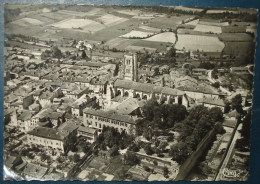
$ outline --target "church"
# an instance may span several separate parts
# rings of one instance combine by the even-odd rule
[[[167,87],[157,86],[153,84],[149,83],[143,83],[139,82],[138,71],[138,56],[136,53],[124,55],[123,66],[123,79],[119,79],[119,78],[112,82],[107,86],[106,97],[108,104],[112,105],[113,98],[119,97],[128,98],[126,97],[136,98],[140,100],[149,100],[153,98],[157,99],[158,103],[176,104],[180,104],[186,107],[190,106],[189,105],[188,98],[184,92],[180,90]]]

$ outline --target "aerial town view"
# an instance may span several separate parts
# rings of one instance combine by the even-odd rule
[[[4,175],[6,180],[42,180],[121,181],[175,181],[179,180],[196,181],[246,181],[249,176],[250,134],[253,77],[256,34],[257,10],[237,8],[208,8],[173,6],[134,6],[47,4],[5,4],[4,11],[4,137]]]

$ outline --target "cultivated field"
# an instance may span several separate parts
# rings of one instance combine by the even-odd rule
[[[86,26],[94,22],[94,21],[87,19],[68,19],[64,20],[60,22],[53,24],[51,25],[58,28],[79,28],[79,27],[81,28]]]
[[[162,42],[166,42],[175,43],[176,39],[176,35],[172,32],[163,32],[165,33],[161,33],[145,39],[147,41]]]
[[[104,15],[100,17],[97,19],[96,20],[101,23],[106,25],[110,25],[110,26],[119,24],[128,20],[129,19],[118,17],[119,16],[115,16],[111,14],[108,14]]]
[[[223,53],[227,54],[231,54],[235,55],[237,54],[241,55],[245,55],[249,53],[254,49],[255,45],[255,43],[253,42],[225,42],[225,48],[223,49]]]
[[[161,29],[174,28],[172,29],[176,28],[176,26],[181,24],[183,22],[188,19],[193,18],[193,16],[170,16],[166,17],[157,17],[154,19],[150,20],[148,24],[146,25],[150,25],[149,26]]]
[[[119,37],[126,38],[146,38],[154,34],[153,32],[148,32],[136,31],[132,31],[128,33],[121,36]]]
[[[133,39],[119,38],[115,38],[111,40],[108,41],[108,43],[107,41],[105,45],[109,46],[109,48],[125,49],[127,47],[134,44],[135,43],[139,41],[138,39]]]
[[[195,26],[199,23],[199,19],[195,19],[195,20],[185,23],[185,24],[190,25],[194,25]]]
[[[137,15],[141,14],[141,11],[139,10],[119,10],[116,12],[123,14],[134,16],[139,16]]]
[[[194,31],[207,32],[215,33],[217,34],[222,33],[222,31],[221,27],[217,26],[206,25],[198,24],[197,24],[194,30]]]
[[[243,33],[221,33],[223,34],[219,34],[219,38],[221,41],[228,42],[246,42],[253,41],[252,35],[251,37],[249,34]]]
[[[43,22],[36,19],[30,18],[24,18],[11,22],[14,24],[21,26],[27,26],[36,25],[40,25],[44,24]]]
[[[172,43],[167,42],[163,42],[155,41],[157,42],[152,41],[140,40],[136,42],[132,45],[134,46],[138,46],[143,48],[147,48],[150,49],[148,48],[158,49],[160,51],[165,51],[167,48],[168,47],[172,45]]]
[[[222,42],[216,37],[206,36],[196,35],[178,34],[178,40],[175,46],[175,48],[180,50],[184,48],[187,50],[191,51],[202,50],[206,52],[221,52],[225,46],[226,45]]]
[[[145,47],[139,46],[135,46],[131,45],[131,46],[126,47],[126,50],[137,52],[138,51],[145,51],[154,52],[158,49],[156,48]]]
[[[143,25],[138,27],[141,29],[144,30],[151,32],[158,33],[160,32],[160,29],[147,26]]]

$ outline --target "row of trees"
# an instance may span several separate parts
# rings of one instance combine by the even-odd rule
[[[194,107],[189,113],[189,114],[185,120],[175,124],[174,129],[175,131],[179,132],[179,142],[175,145],[170,148],[170,152],[168,153],[174,158],[172,159],[176,161],[180,164],[182,164],[197,147],[197,146],[203,138],[209,131],[215,127],[219,133],[224,133],[224,130],[221,123],[224,119],[223,114],[220,108],[214,107],[210,109],[201,105]]]

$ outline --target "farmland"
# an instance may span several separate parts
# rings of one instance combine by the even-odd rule
[[[251,22],[242,22],[232,21],[229,27],[229,22],[205,17],[196,17],[192,15],[185,14],[181,15],[177,14],[157,13],[147,9],[141,11],[141,8],[132,8],[112,6],[111,7],[99,6],[79,6],[66,6],[57,9],[49,7],[41,9],[40,7],[36,10],[32,10],[31,7],[25,7],[30,11],[23,12],[22,16],[15,17],[10,23],[6,24],[5,28],[7,32],[17,34],[22,33],[27,36],[36,36],[43,40],[57,40],[63,44],[68,40],[74,39],[78,41],[86,39],[94,43],[105,43],[98,48],[116,49],[122,51],[127,51],[148,50],[152,52],[156,50],[163,51],[167,50],[167,47],[175,45],[175,49],[183,49],[183,46],[187,50],[193,51],[198,49],[210,52],[220,52],[224,49],[225,52],[239,53],[239,47],[235,44],[238,42],[247,42],[245,43],[238,43],[243,48],[247,46],[252,40],[251,36],[241,32],[240,27],[246,26],[248,32],[255,32],[255,28],[256,24]],[[235,32],[235,34],[229,33],[225,33],[230,30]],[[223,26],[227,31],[223,34]],[[200,9],[191,9],[191,10],[200,11]],[[27,28],[33,26],[32,30]]]
[[[215,37],[208,36],[194,35],[178,34],[178,40],[176,44],[176,48],[180,50],[184,48],[187,50],[195,51],[199,49],[199,50],[203,50],[205,52],[221,52],[225,46],[225,45],[223,42],[219,41],[219,39]]]
[[[121,36],[119,37],[128,38],[146,38],[154,34],[152,32],[148,32],[136,31],[132,31],[128,33]]]
[[[218,33],[216,34],[222,33],[222,31],[221,27],[217,26],[206,25],[198,24],[197,24],[194,30],[197,31],[203,32],[207,32]]]
[[[172,32],[163,32],[165,33],[161,33],[145,39],[147,41],[162,42],[166,42],[175,43],[176,39],[176,35]]]

